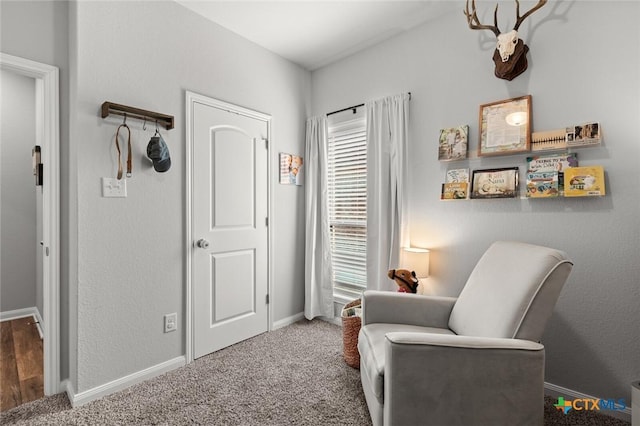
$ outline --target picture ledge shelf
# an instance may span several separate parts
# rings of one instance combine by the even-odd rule
[[[115,115],[124,116],[125,118],[133,118],[146,121],[150,123],[155,123],[163,125],[167,130],[174,129],[174,116],[151,111],[115,103],[106,101],[101,105],[101,117],[105,118],[111,115]]]

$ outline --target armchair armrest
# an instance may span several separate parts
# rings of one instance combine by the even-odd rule
[[[385,349],[384,406],[384,424],[543,424],[544,369],[544,345],[524,340],[501,338],[490,338],[419,333],[395,332],[386,334]]]
[[[374,323],[386,323],[415,325],[428,327],[447,328],[450,315],[457,298],[437,296],[428,296],[384,291],[368,290],[363,293],[363,312],[362,325]]]
[[[539,343],[527,340],[507,338],[495,338],[457,335],[446,335],[426,333],[404,332],[392,332],[386,334],[386,338],[392,343],[399,345],[428,345],[452,348],[469,349],[496,349],[538,351],[544,350],[544,346]]]

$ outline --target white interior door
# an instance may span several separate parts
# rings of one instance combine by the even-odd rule
[[[267,331],[268,327],[268,141],[269,122],[258,113],[251,113],[241,108],[211,100],[213,102],[193,102],[191,106],[192,158],[192,281],[193,301],[194,359]]]

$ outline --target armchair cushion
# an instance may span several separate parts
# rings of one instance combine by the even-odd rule
[[[387,333],[397,333],[395,332],[424,335],[426,333],[427,335],[446,334],[453,335],[454,333],[448,329],[397,324],[379,323],[375,323],[362,328],[360,334],[358,341],[358,347],[361,357],[366,358],[361,360],[361,364],[362,374],[366,375],[373,388],[373,392],[378,400],[382,403],[383,399],[385,355],[385,342]]]
[[[562,251],[540,246],[517,242],[500,241],[492,244],[478,262],[468,279],[452,311],[448,325],[457,335],[509,338],[518,338],[536,341],[540,340],[547,321],[551,314],[558,296],[572,268],[572,264]]]

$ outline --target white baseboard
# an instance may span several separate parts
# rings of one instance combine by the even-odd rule
[[[292,324],[305,318],[303,312],[297,314],[278,321],[273,324],[272,331],[285,327]],[[342,325],[341,320],[339,317],[330,318],[322,316],[315,318],[321,320],[340,326]]]
[[[277,321],[273,323],[272,327],[272,331],[285,327],[294,323],[304,318],[304,312],[300,312],[300,313],[294,315]]]
[[[67,397],[70,402],[73,401],[74,396],[75,394],[75,390],[73,386],[73,385],[69,379],[66,379],[62,381],[60,385],[60,389],[66,393]]]
[[[186,360],[183,355],[121,378],[77,394],[76,394],[72,384],[68,380],[65,387],[70,401],[73,407],[79,406],[129,387],[133,385],[150,379],[167,372],[186,365]]]
[[[41,339],[43,338],[43,331],[42,327],[43,321],[40,313],[37,307],[27,307],[29,308],[24,308],[10,311],[0,312],[0,321],[8,321],[31,316],[34,317],[39,334]]]
[[[36,311],[34,315],[36,322],[37,329],[41,340],[42,340],[44,336],[43,331],[43,320],[38,310],[36,308]]]
[[[600,398],[579,392],[556,385],[546,382],[544,385],[546,395],[556,398],[561,396],[570,398],[571,399],[600,399]],[[600,413],[621,419],[631,423],[631,401],[627,401],[627,407],[623,410],[614,410],[600,411]]]
[[[39,313],[37,307],[27,307],[29,308],[24,308],[10,311],[0,312],[0,321],[4,321],[17,319],[35,315],[38,320],[41,318]]]

